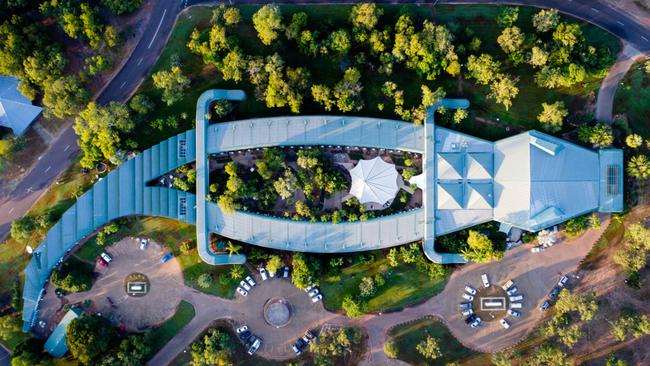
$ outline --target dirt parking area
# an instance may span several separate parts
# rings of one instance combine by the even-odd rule
[[[140,250],[139,241],[134,238],[126,238],[105,249],[113,258],[108,268],[96,265],[95,270],[99,275],[90,291],[70,294],[60,299],[65,303],[78,303],[87,300],[92,300],[92,311],[99,312],[113,318],[115,323],[123,325],[129,331],[141,331],[161,323],[173,316],[180,301],[184,286],[181,267],[175,258],[163,264],[160,260],[166,252],[162,246],[157,243],[150,241],[146,250]],[[126,294],[125,280],[131,273],[140,273],[145,275],[150,283],[147,294],[141,297],[133,297]]]

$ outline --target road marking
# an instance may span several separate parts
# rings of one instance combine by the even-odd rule
[[[121,89],[125,86],[126,82],[125,80],[121,85],[120,88]]]
[[[618,24],[622,26],[624,26],[624,23],[620,22],[622,21],[617,21]]]
[[[7,212],[10,214],[14,211],[15,208],[13,207]]]
[[[68,144],[63,151],[66,152],[70,147],[70,145]]]
[[[139,66],[140,66],[143,60],[143,58],[140,58],[137,64]]]
[[[156,38],[166,14],[167,9],[165,9],[161,18],[159,24],[153,37],[149,45],[148,44],[148,49],[150,49],[153,43]]]
[[[41,156],[43,155],[39,156],[37,160],[41,161],[39,160],[41,160],[43,156]]]
[[[595,12],[599,12],[600,11],[595,8],[591,7],[591,10]]]
[[[43,172],[47,173],[51,168],[51,166],[48,166],[46,170]]]
[[[648,42],[648,39],[646,37],[642,36],[640,37],[647,42]]]

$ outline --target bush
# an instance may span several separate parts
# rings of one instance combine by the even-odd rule
[[[362,308],[362,304],[354,299],[352,296],[349,295],[343,298],[342,304],[342,308],[348,317],[353,318],[360,317],[363,313]]]
[[[398,354],[398,349],[394,341],[393,340],[389,340],[384,343],[384,352],[388,357],[393,359],[397,358]]]
[[[92,284],[93,266],[73,259],[69,259],[68,261],[63,263],[59,268],[53,270],[51,277],[51,282],[57,287],[69,292],[80,292],[89,290]]]
[[[212,284],[213,280],[212,275],[208,273],[203,273],[198,277],[197,281],[197,285],[202,288],[205,289],[209,288]]]
[[[573,218],[569,220],[565,223],[565,235],[569,238],[573,238],[577,237],[581,235],[586,231],[587,227],[587,219],[584,215],[579,217]]]

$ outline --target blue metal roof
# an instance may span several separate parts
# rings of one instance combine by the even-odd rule
[[[56,327],[44,345],[45,350],[54,357],[61,358],[68,352],[68,348],[66,340],[67,326],[73,320],[79,317],[80,311],[75,308],[71,308],[65,315]]]
[[[42,108],[37,106],[32,105],[31,101],[27,98],[18,90],[19,80],[11,76],[4,76],[0,75],[0,125],[12,129],[13,133],[18,136],[23,134],[32,122],[40,115]]]

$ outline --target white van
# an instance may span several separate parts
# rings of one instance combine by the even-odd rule
[[[516,302],[511,302],[509,307],[512,309],[521,309],[522,307],[522,303]]]
[[[523,295],[517,295],[515,296],[510,296],[509,299],[512,303],[513,302],[519,301],[523,300]]]
[[[514,283],[512,280],[508,280],[502,287],[504,291],[506,291],[515,284]]]

